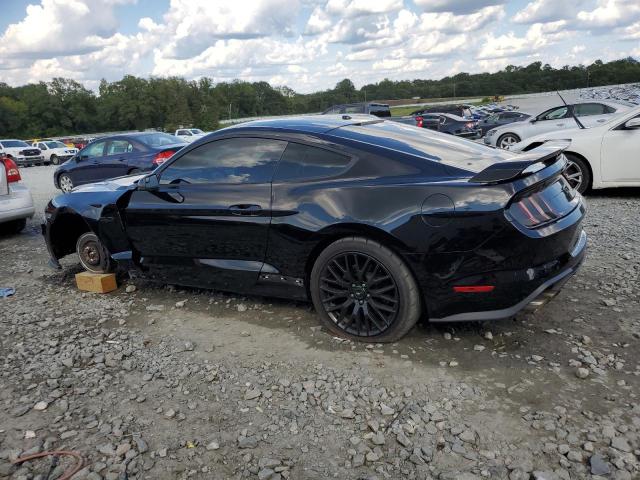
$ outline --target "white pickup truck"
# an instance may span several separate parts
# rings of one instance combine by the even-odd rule
[[[28,188],[21,182],[21,178],[19,170],[14,160],[0,155],[0,230],[15,233],[19,233],[26,225],[26,219],[33,217],[35,210],[32,196]]]
[[[59,141],[47,140],[32,143],[32,146],[38,148],[44,158],[44,163],[52,163],[54,166],[64,162],[73,156],[79,151],[76,147],[72,148]]]
[[[176,130],[174,135],[179,138],[183,139],[185,141],[190,143],[203,137],[209,133],[196,128],[184,128]]]

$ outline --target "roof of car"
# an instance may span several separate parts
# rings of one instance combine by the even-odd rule
[[[382,121],[379,117],[365,114],[340,114],[336,115],[315,115],[299,116],[259,120],[238,124],[224,129],[224,131],[232,129],[279,129],[293,131],[312,133],[324,133],[334,129],[350,125],[355,125],[372,122],[378,122]]]

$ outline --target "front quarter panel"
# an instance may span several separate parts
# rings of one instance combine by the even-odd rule
[[[130,245],[124,228],[119,209],[122,202],[126,202],[129,190],[117,190],[98,192],[91,191],[83,192],[76,192],[60,195],[51,200],[45,211],[45,218],[44,233],[48,248],[50,253],[55,260],[74,252],[78,235],[81,230],[94,232],[101,240],[108,251],[112,254],[130,250]]]

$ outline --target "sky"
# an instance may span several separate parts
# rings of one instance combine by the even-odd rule
[[[239,79],[247,81],[266,81],[275,86],[286,85],[301,93],[332,88],[340,79],[350,78],[357,87],[384,79],[435,79],[461,72],[494,72],[508,65],[525,65],[538,60],[556,67],[634,56],[640,59],[640,0],[29,0],[0,0],[0,82],[17,85],[63,77],[74,79],[95,90],[101,79],[118,80],[127,74],[145,77],[181,76],[191,80],[206,76],[217,82]]]

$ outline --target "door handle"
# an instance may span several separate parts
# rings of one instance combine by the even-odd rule
[[[253,216],[258,215],[262,212],[262,208],[260,205],[248,204],[238,204],[229,206],[229,209],[233,215],[240,215]]]

